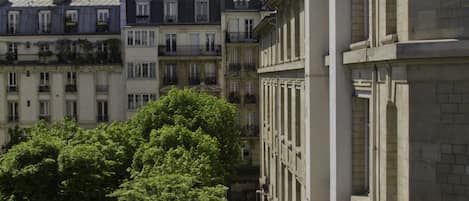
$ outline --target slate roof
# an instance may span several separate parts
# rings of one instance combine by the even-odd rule
[[[65,0],[65,2],[60,4],[55,4],[54,5],[53,0],[3,0],[9,2],[11,7],[53,7],[61,5],[78,6],[119,6],[120,4],[119,0]]]

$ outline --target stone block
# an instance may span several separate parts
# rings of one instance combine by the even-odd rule
[[[441,104],[441,113],[454,113],[458,111],[459,110],[461,109],[458,108],[458,104]],[[468,106],[468,108],[463,107],[462,109],[469,109],[469,104],[467,104]]]
[[[466,151],[466,145],[452,145],[452,150],[454,154],[464,154]]]
[[[448,154],[452,153],[452,146],[449,144],[441,144],[441,153]]]
[[[447,193],[453,193],[453,185],[449,184],[442,184],[441,187],[442,192]]]
[[[469,176],[462,176],[461,179],[461,184],[468,185],[469,185]]]
[[[458,104],[458,112],[463,113],[469,113],[469,104]],[[442,108],[443,110],[443,105],[444,105],[446,104],[442,104]]]
[[[461,165],[453,165],[452,170],[453,173],[459,175],[465,174],[465,166]]]
[[[453,123],[458,124],[462,124],[466,122],[466,119],[464,114],[454,114],[453,119]]]
[[[451,166],[447,164],[438,164],[437,167],[437,172],[441,175],[443,175],[445,173],[450,173],[451,171]]]
[[[442,154],[440,160],[443,163],[451,163],[451,164],[455,162],[455,157],[454,155],[446,154]]]
[[[457,155],[455,156],[456,158],[456,164],[465,165],[465,164],[469,164],[469,157],[468,157],[465,155]]]
[[[454,190],[453,188],[455,194],[460,195],[465,195],[467,194],[467,190],[468,190],[467,186],[463,185],[455,185],[453,186]]]
[[[448,183],[451,184],[460,184],[461,182],[461,176],[455,175],[449,175],[448,178]]]
[[[449,97],[449,102],[452,103],[463,103],[463,96],[460,94],[451,94]]]
[[[448,94],[453,92],[453,83],[449,82],[441,82],[443,83],[438,83],[437,88],[437,93]]]
[[[447,94],[438,94],[437,99],[438,99],[437,102],[441,104],[442,103],[449,103],[449,95]],[[468,96],[468,103],[469,101],[469,94]],[[464,99],[464,96],[463,97]]]
[[[441,117],[440,122],[444,124],[449,124],[453,123],[453,115],[449,114],[441,114]]]

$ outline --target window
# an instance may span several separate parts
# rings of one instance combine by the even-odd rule
[[[155,44],[155,40],[156,36],[155,35],[155,31],[143,30],[137,30],[133,31],[128,31],[127,38],[127,45],[130,46],[154,46]]]
[[[109,19],[109,10],[107,9],[98,9],[97,12],[97,22],[100,23],[107,23]]]
[[[195,3],[195,21],[198,22],[208,22],[209,20],[209,4],[208,0],[196,0]]]
[[[206,66],[206,76],[209,77],[216,77],[216,73],[215,64],[211,63],[208,63]]]
[[[215,33],[207,33],[206,36],[206,51],[209,52],[214,52],[215,50]]]
[[[199,74],[199,65],[197,64],[191,64],[190,67],[190,78],[198,78]]]
[[[245,39],[252,39],[253,22],[253,20],[251,19],[246,19],[245,22]]]
[[[235,80],[233,81],[231,81],[230,87],[230,91],[233,92],[237,92],[235,93],[239,92],[239,82]]]
[[[233,0],[235,8],[248,8],[248,5],[250,0]]]
[[[39,85],[42,86],[48,86],[49,84],[49,72],[41,72],[40,75],[40,81]]]
[[[176,45],[177,43],[176,38],[176,34],[166,34],[166,51],[169,52],[176,52]]]
[[[253,82],[254,81],[247,81],[246,84],[246,91],[248,95],[255,95],[255,86]]]
[[[78,11],[76,10],[66,10],[66,21],[69,22],[76,22],[74,23],[78,22]]]
[[[356,42],[363,41],[368,39],[369,15],[369,0],[352,0],[352,23],[352,27],[354,27],[352,31],[352,42]]]
[[[39,101],[39,113],[40,119],[42,119],[49,116],[50,112],[49,110],[50,108],[49,101],[45,100],[41,101]],[[42,117],[44,118],[41,118]]]
[[[77,73],[75,72],[67,72],[67,79],[66,81],[67,85],[76,85],[77,79]]]
[[[8,33],[9,33],[13,34],[17,32],[19,21],[19,11],[9,11],[8,14]]]
[[[178,17],[178,9],[177,0],[165,0],[164,5],[164,17],[166,22],[176,22]]]
[[[12,102],[8,102],[8,121],[10,122],[14,122],[18,121],[18,103],[15,101],[10,101]]]
[[[154,63],[128,63],[127,66],[127,78],[130,79],[155,79],[156,77],[156,64]]]
[[[10,60],[17,60],[18,58],[18,48],[16,43],[8,43],[8,50],[7,59]]]
[[[165,75],[170,78],[172,78],[176,77],[176,65],[174,64],[167,64],[165,69],[166,71],[165,70]]]
[[[353,195],[368,195],[369,191],[369,153],[370,145],[369,134],[369,99],[363,98],[353,98],[352,101],[352,156],[353,165],[352,170],[352,180],[353,178],[352,191]]]
[[[107,122],[108,120],[108,105],[107,101],[99,100],[101,101],[97,101],[97,121],[100,122]]]
[[[39,33],[48,33],[50,32],[51,18],[51,11],[47,10],[41,10],[43,11],[39,11],[38,15],[39,19]]]
[[[74,100],[67,100],[66,103],[66,116],[67,118],[77,120],[77,102]]]
[[[150,16],[150,6],[149,2],[145,1],[143,2],[137,2],[136,5],[136,16],[139,17],[146,17]]]
[[[39,51],[42,52],[49,52],[50,50],[50,45],[46,43],[47,44],[43,44],[39,45]]]
[[[8,75],[8,84],[7,82],[8,86],[10,92],[13,88],[16,92],[17,83],[17,79],[16,74],[15,72],[9,72]]]
[[[156,94],[129,94],[128,97],[128,110],[135,110],[146,104],[151,100],[156,100]]]

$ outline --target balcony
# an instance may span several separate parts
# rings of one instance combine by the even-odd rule
[[[228,101],[231,103],[234,103],[239,104],[241,102],[241,98],[240,97],[239,92],[230,92],[228,97]]]
[[[14,92],[18,92],[18,87],[16,86],[8,86],[7,88],[7,92],[11,92],[10,93]]]
[[[243,128],[242,132],[242,136],[245,137],[259,137],[259,126],[257,125],[247,125]]]
[[[38,118],[40,119],[38,120],[43,120],[49,122],[51,120],[50,115],[41,114],[41,116],[40,114]]]
[[[237,9],[247,9],[249,6],[249,0],[237,0],[235,1],[234,2],[234,7]]]
[[[217,83],[217,77],[215,76],[209,76],[205,77],[205,84],[208,85],[216,85]]]
[[[8,23],[7,30],[8,34],[16,34],[17,32],[17,26],[18,28],[17,24],[11,24],[13,23],[9,24]]]
[[[257,72],[257,68],[255,63],[245,63],[244,66],[244,70],[247,72]]]
[[[109,21],[107,20],[98,20],[96,23],[96,32],[108,32],[109,30]]]
[[[13,123],[14,122],[18,122],[19,118],[17,115],[12,115],[14,116],[10,115],[8,117],[8,122]]]
[[[78,31],[78,22],[76,21],[74,21],[69,18],[65,18],[64,31],[66,33],[77,33]]]
[[[96,92],[99,93],[107,93],[109,89],[109,86],[107,85],[96,85]]]
[[[215,45],[215,47],[211,50],[207,50],[206,46],[202,45],[195,45],[177,46],[173,48],[170,48],[165,45],[160,45],[159,47],[158,45],[159,56],[221,56],[221,45]]]
[[[239,74],[241,70],[241,64],[239,63],[230,63],[229,66],[229,73],[232,73]]]
[[[167,23],[176,23],[177,21],[177,16],[175,15],[166,15],[164,19],[166,20],[163,20]]]
[[[38,32],[39,34],[50,33],[51,31],[51,25],[50,23],[45,25],[40,24]]]
[[[39,92],[50,92],[50,86],[48,85],[40,85],[38,89]]]
[[[189,85],[199,85],[200,83],[200,79],[198,75],[194,76],[189,76]]]
[[[254,94],[246,94],[245,97],[244,102],[247,104],[255,104],[257,101],[256,95]]]
[[[204,15],[204,14],[200,15],[197,15],[196,18],[196,22],[208,22],[209,20],[209,18],[207,14]]]
[[[149,23],[150,19],[150,16],[148,15],[138,15],[140,16],[136,16],[136,23]]]
[[[65,92],[74,93],[72,92],[77,92],[77,88],[76,84],[67,84],[65,87]]]
[[[164,75],[163,84],[166,86],[173,85],[177,85],[178,81],[178,80],[177,76],[166,75],[165,77]]]
[[[252,32],[226,32],[226,42],[229,43],[255,43],[259,42],[254,38]]]
[[[108,122],[108,115],[98,115],[97,118],[97,122]]]

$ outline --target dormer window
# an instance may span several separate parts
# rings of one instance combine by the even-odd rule
[[[109,10],[107,9],[98,9],[97,12],[96,29],[97,32],[105,32],[109,31],[109,25],[108,27],[109,21]]]
[[[74,32],[78,32],[78,11],[76,10],[68,10],[66,11],[65,24],[65,32],[70,33]]]
[[[209,4],[208,0],[196,0],[195,3],[195,21],[198,22],[208,22],[209,20]]]
[[[42,10],[44,11],[39,11],[38,15],[39,19],[39,33],[48,33],[50,32],[51,18],[51,11],[47,10]]]
[[[8,14],[8,33],[13,34],[15,34],[17,32],[19,21],[19,11],[9,11]]]
[[[178,14],[178,4],[177,0],[165,0],[164,5],[164,16],[165,22],[170,23],[172,23],[177,22]]]
[[[150,15],[150,2],[146,1],[137,1],[136,4],[136,22],[139,23],[148,23]]]
[[[234,7],[238,9],[248,8],[249,4],[249,1],[251,0],[233,0],[234,4]]]

